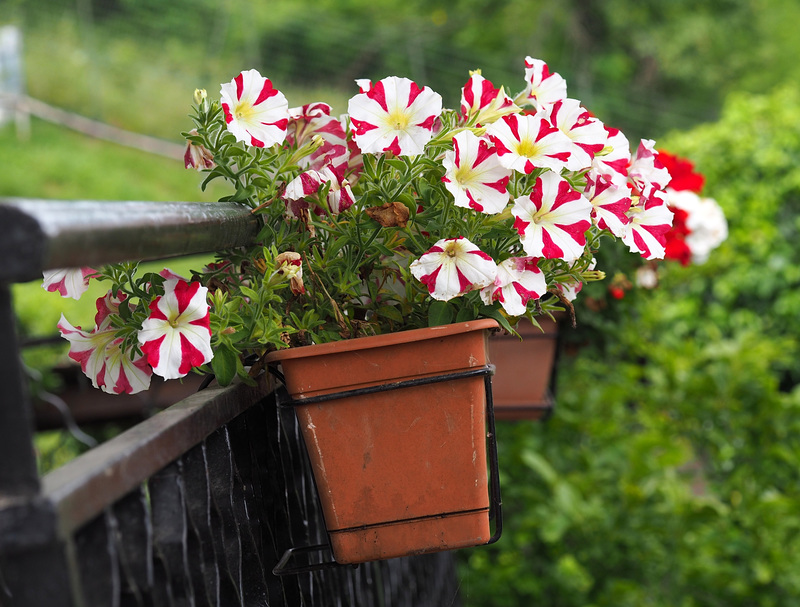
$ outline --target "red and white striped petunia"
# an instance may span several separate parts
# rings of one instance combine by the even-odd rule
[[[116,329],[110,327],[103,330],[84,331],[71,325],[62,315],[58,327],[62,336],[70,342],[69,357],[79,363],[84,374],[91,380],[94,387],[113,394],[134,394],[149,389],[152,370],[143,357],[122,349],[123,339],[115,337]]]
[[[518,172],[528,174],[538,168],[548,168],[559,173],[562,169],[577,170],[581,168],[572,151],[573,143],[567,136],[549,122],[543,114],[538,113],[534,115],[526,115],[514,114],[505,116],[488,126],[486,133],[494,145],[502,165]]]
[[[497,88],[489,81],[476,72],[471,74],[470,78],[462,89],[461,102],[461,109],[462,121],[472,124],[487,124],[493,122],[503,115],[519,112],[520,108],[515,105],[512,100],[505,92],[503,87]]]
[[[514,225],[520,235],[520,239],[524,250],[530,256],[574,261],[583,254],[586,242],[585,233],[591,226],[590,216],[593,205],[580,193],[573,189],[567,181],[554,172],[548,171],[537,178],[536,183],[530,195],[515,199],[512,212],[516,218]]]
[[[542,108],[561,99],[565,99],[567,95],[567,87],[565,79],[557,73],[551,73],[547,65],[544,61],[527,56],[525,60],[525,72],[526,88],[524,92],[525,100],[538,109]]]
[[[418,259],[411,263],[410,268],[412,274],[426,286],[434,299],[446,301],[470,291],[488,286],[494,282],[497,272],[497,266],[490,256],[483,252],[474,244],[464,237],[442,239]]]
[[[527,303],[532,299],[539,299],[547,290],[546,280],[543,272],[539,269],[536,258],[530,257],[511,257],[498,264],[497,275],[493,284],[488,286],[481,290],[481,298],[487,305],[491,305],[494,301],[499,301],[506,312],[512,316],[520,316],[526,313]]]
[[[625,135],[618,129],[605,126],[607,136],[604,153],[594,157],[589,174],[595,178],[600,177],[619,186],[626,186],[629,163],[631,159],[629,142]]]
[[[673,220],[673,212],[668,208],[664,193],[658,190],[652,190],[649,197],[642,196],[636,205],[631,207],[628,214],[630,219],[625,236],[621,240],[628,246],[631,252],[637,252],[647,259],[663,259],[665,254],[666,234],[671,228]]]
[[[634,190],[639,193],[649,197],[651,189],[664,190],[671,180],[669,172],[658,159],[654,140],[641,140],[636,152],[632,157],[628,172],[628,178]]]
[[[221,85],[221,102],[228,130],[235,136],[237,140],[256,147],[270,147],[284,142],[289,118],[288,103],[283,93],[273,87],[272,82],[260,74],[257,70],[252,69],[242,72],[229,83]]]
[[[478,137],[469,131],[462,131],[453,138],[453,150],[446,153],[442,162],[446,171],[442,180],[448,190],[454,197],[456,206],[472,209],[489,214],[499,213],[506,207],[509,201],[507,186],[512,172],[500,164],[497,154],[486,139]]]
[[[349,100],[348,109],[356,143],[363,153],[379,153],[390,152],[398,156],[420,155],[432,137],[435,123],[442,111],[442,97],[427,87],[421,88],[408,78],[388,77],[372,85],[369,90],[356,95]],[[360,81],[359,85],[363,91],[367,83]]]
[[[185,376],[192,368],[208,362],[213,358],[210,342],[211,335],[209,306],[206,299],[208,290],[197,282],[170,279],[164,282],[164,295],[155,298],[150,305],[150,315],[143,323],[138,338],[141,348],[154,372],[165,379],[173,379]]]
[[[625,186],[619,186],[601,177],[593,177],[590,173],[587,177],[587,184],[583,194],[589,200],[592,206],[592,219],[598,228],[607,230],[616,236],[622,238],[626,233],[629,220],[627,215],[632,203],[629,187]]]
[[[310,197],[314,198],[324,184],[330,185],[327,195],[327,206],[332,214],[337,215],[354,204],[354,197],[349,182],[341,179],[328,165],[319,170],[308,170],[300,174],[287,185],[282,197],[287,203],[287,210],[290,216],[296,217],[299,215],[296,211],[298,207],[296,203]],[[308,205],[301,203],[298,208],[308,208]]]
[[[95,317],[96,327],[91,331],[83,330],[70,324],[63,315],[58,325],[61,335],[70,342],[69,357],[79,363],[84,374],[91,380],[94,387],[99,388],[108,393],[119,394],[125,393],[132,394],[149,388],[152,371],[142,356],[123,349],[123,339],[116,336],[117,328],[111,324],[110,316],[118,313],[121,299],[110,292],[98,299],[96,303],[97,313]]]
[[[43,282],[42,287],[49,292],[57,292],[63,297],[68,297],[78,300],[88,289],[90,277],[97,273],[94,269],[86,267],[79,268],[50,270],[43,272]]]
[[[331,110],[330,106],[324,103],[319,102],[289,109],[290,120],[287,129],[286,142],[299,148],[310,142],[315,135],[319,135],[323,140],[323,144],[311,154],[300,159],[297,163],[301,168],[319,170],[328,165],[339,175],[343,176],[348,166],[349,154],[346,133],[339,119],[330,115]]]
[[[575,157],[575,166],[580,163],[580,167],[572,170],[579,170],[590,167],[594,156],[605,148],[607,137],[607,133],[602,122],[594,117],[574,99],[559,99],[548,108],[547,117],[550,123],[560,129],[573,143],[573,153]]]

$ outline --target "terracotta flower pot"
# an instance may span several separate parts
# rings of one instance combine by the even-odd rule
[[[309,454],[335,560],[340,563],[355,563],[478,545],[490,542],[490,502],[487,481],[486,374],[490,372],[486,346],[488,330],[498,327],[494,320],[470,322],[271,352],[267,361],[280,361],[289,393],[293,399]],[[422,382],[456,372],[470,372],[470,376],[305,404],[301,401],[320,396],[422,378]]]
[[[525,319],[521,320],[517,328],[523,340],[513,335],[499,333],[492,335],[489,341],[489,352],[490,358],[496,369],[492,384],[495,418],[502,420],[536,420],[546,418],[552,411],[554,403],[551,387],[557,353],[558,323],[546,317],[538,319],[544,332]]]

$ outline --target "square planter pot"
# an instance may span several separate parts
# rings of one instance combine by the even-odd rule
[[[280,361],[287,389],[292,398],[310,458],[333,554],[337,563],[355,563],[485,544],[491,540],[487,463],[487,375],[491,373],[486,344],[489,330],[498,327],[491,319],[277,351],[267,356],[268,363]],[[443,381],[452,374],[463,374]]]

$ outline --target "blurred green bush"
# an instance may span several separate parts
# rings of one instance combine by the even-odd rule
[[[466,605],[631,606],[795,606],[800,600],[800,438],[800,400],[798,359],[800,250],[797,245],[800,211],[800,93],[789,85],[765,96],[731,95],[718,122],[668,136],[658,145],[693,160],[707,179],[705,193],[717,199],[728,217],[731,235],[704,266],[665,265],[660,286],[592,317],[590,311],[579,309],[578,322],[587,317],[590,328],[571,337],[582,346],[576,355],[562,358],[556,413],[546,424],[508,423],[499,426],[505,531],[499,544],[462,553],[463,588]]]

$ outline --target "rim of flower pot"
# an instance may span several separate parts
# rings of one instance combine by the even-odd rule
[[[402,331],[333,342],[282,349],[267,354],[264,361],[269,362],[320,355],[379,347],[391,344],[398,344],[431,339],[436,339],[456,334],[487,329],[500,329],[497,321],[489,318]]]

